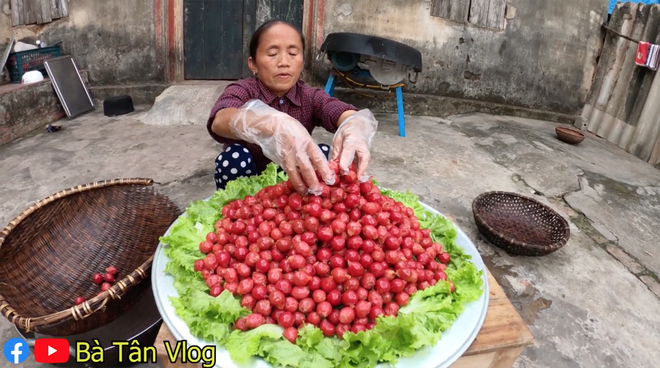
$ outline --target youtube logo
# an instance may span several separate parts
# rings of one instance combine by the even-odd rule
[[[35,360],[39,363],[48,363],[52,364],[59,363],[64,363],[68,362],[70,356],[68,340],[56,338],[44,338],[35,340],[34,351]]]

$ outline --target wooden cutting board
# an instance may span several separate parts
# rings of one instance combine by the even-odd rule
[[[488,277],[490,289],[490,296],[487,314],[481,329],[475,340],[462,357],[457,360],[450,368],[511,368],[525,346],[533,344],[534,338],[531,332],[518,312],[513,306],[500,286],[488,270]]]

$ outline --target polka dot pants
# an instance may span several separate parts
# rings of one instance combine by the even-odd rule
[[[225,188],[227,182],[241,177],[255,175],[257,174],[257,169],[250,153],[245,147],[239,144],[232,144],[219,154],[215,160],[216,168],[214,176],[217,190]],[[327,159],[329,158],[330,147],[325,144],[318,144]]]

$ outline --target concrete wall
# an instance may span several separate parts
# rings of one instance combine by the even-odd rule
[[[94,0],[68,0],[69,16],[48,24],[16,27],[12,29],[10,16],[0,12],[0,44],[13,33],[16,39],[27,37],[38,38],[48,43],[63,41],[63,53],[72,55],[81,68],[88,69],[90,84],[94,86],[104,86],[130,84],[150,84],[163,82],[165,78],[164,69],[164,58],[160,56],[157,47],[154,16],[154,1],[145,0],[137,1],[111,0],[102,1]],[[0,0],[0,5],[10,0]]]
[[[57,97],[49,80],[45,80],[31,85],[23,85],[9,92],[0,93],[0,145],[8,143],[27,134],[32,131],[39,128],[45,129],[46,125],[67,116]]]
[[[304,0],[306,10],[312,8],[316,18],[304,16],[308,23],[304,28],[305,32],[315,30],[309,46],[317,50],[325,35],[337,31],[371,33],[407,43],[423,52],[424,69],[416,85],[410,85],[405,92],[450,98],[449,105],[461,99],[574,115],[578,114],[585,101],[593,77],[596,58],[600,42],[600,25],[607,12],[607,0],[573,0],[535,1],[509,0],[505,30],[497,31],[459,23],[431,16],[431,0]],[[112,86],[123,85],[162,86],[168,78],[181,79],[182,59],[181,0],[174,0],[172,9],[165,8],[169,1],[151,0],[127,2],[123,0],[69,0],[69,16],[42,26],[12,27],[6,10],[9,0],[0,0],[0,43],[12,34],[19,39],[27,36],[38,37],[48,43],[63,40],[64,53],[73,55],[81,67],[88,70],[90,85],[96,89],[95,94],[118,93]],[[313,82],[323,84],[328,75],[329,63],[324,61],[310,61]],[[150,99],[161,89],[155,86],[149,94]]]
[[[316,34],[316,49],[329,32],[353,32],[377,35],[409,44],[422,52],[424,69],[415,85],[409,85],[407,92],[483,101],[567,114],[578,114],[585,101],[594,72],[597,53],[600,42],[600,27],[607,12],[607,0],[569,0],[535,1],[510,0],[507,12],[506,29],[500,31],[454,22],[431,16],[431,0],[325,0],[322,35]],[[313,73],[316,83],[323,83],[327,78],[330,63],[326,59],[313,62]]]
[[[67,117],[66,113],[49,79],[43,81],[26,85],[17,84],[9,85],[4,85],[0,94],[0,146],[24,136],[37,129],[45,129],[46,125]],[[88,73],[83,69],[81,76],[85,84],[89,87]],[[100,106],[100,101],[96,101],[96,105]]]

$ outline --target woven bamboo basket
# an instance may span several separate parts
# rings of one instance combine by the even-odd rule
[[[486,239],[496,246],[512,254],[527,256],[540,256],[552,253],[563,247],[567,242],[570,236],[570,228],[567,221],[555,211],[537,200],[515,193],[509,192],[494,191],[483,193],[475,198],[472,205],[474,219],[478,229]]]
[[[0,313],[21,330],[53,336],[68,336],[87,332],[112,322],[133,306],[143,292],[150,286],[149,275],[154,253],[161,237],[182,212],[167,196],[155,192],[152,179],[132,178],[96,182],[63,190],[34,204],[14,219],[0,234]],[[114,266],[118,271],[110,289],[101,293],[101,287],[93,281],[93,273],[104,273],[108,266]],[[79,295],[87,299],[83,304],[75,305],[75,300]]]

